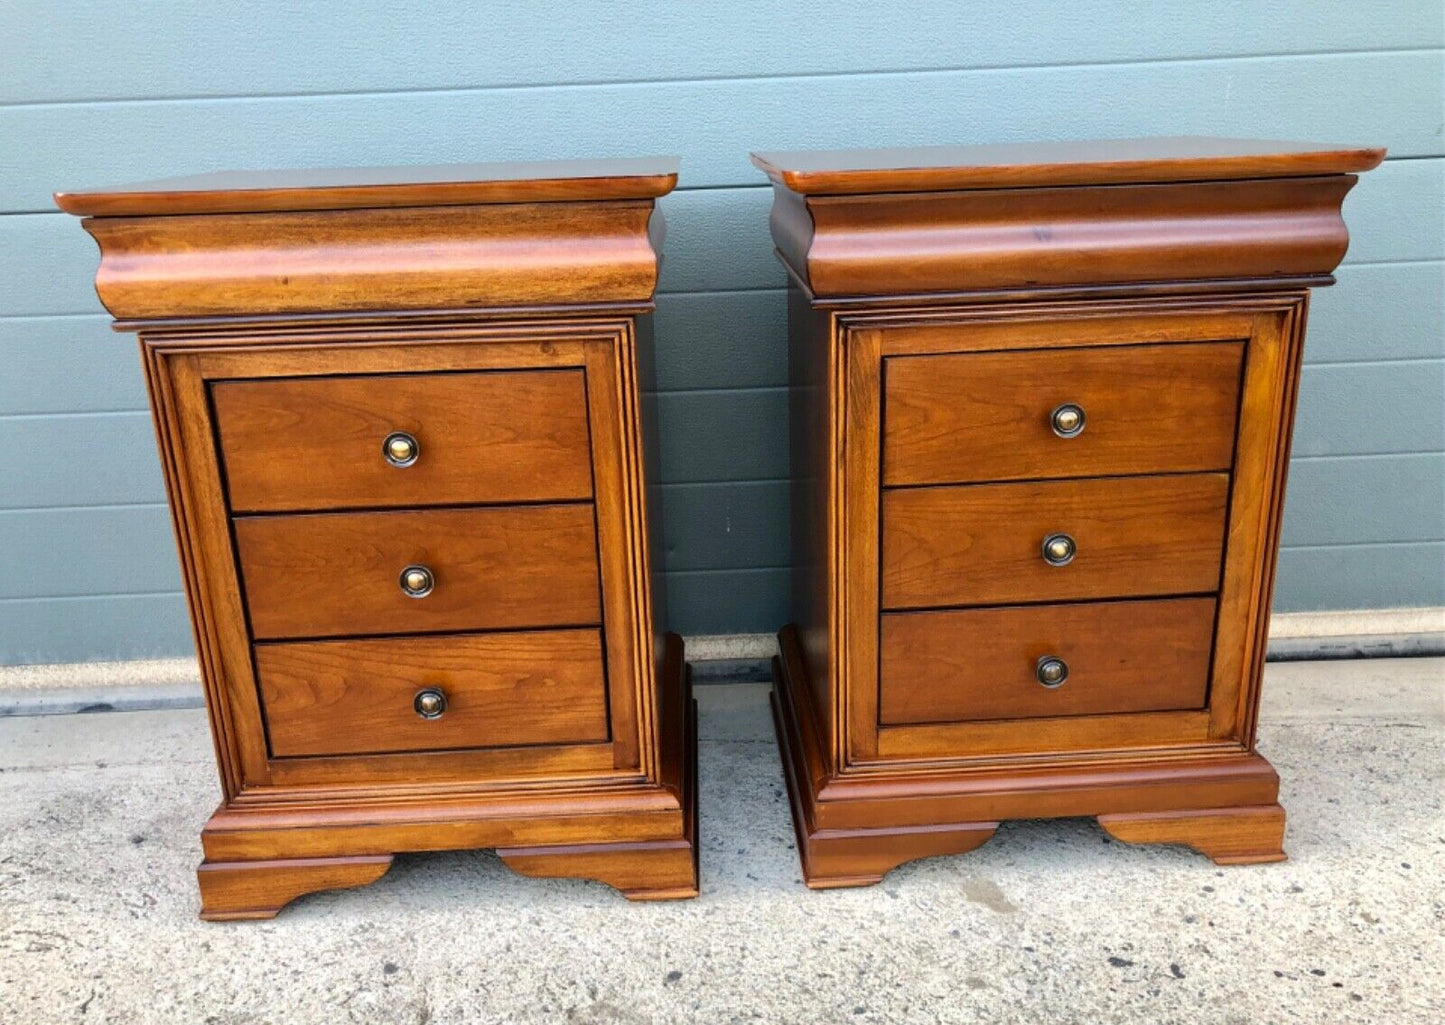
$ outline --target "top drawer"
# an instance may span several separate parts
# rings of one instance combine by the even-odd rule
[[[897,485],[1226,470],[1231,466],[1245,343],[1232,341],[890,357],[884,363],[883,484]]]
[[[212,395],[232,510],[246,512],[588,499],[592,486],[584,371],[566,369],[297,378],[217,382]]]

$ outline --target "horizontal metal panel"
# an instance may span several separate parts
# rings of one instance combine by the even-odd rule
[[[658,395],[661,463],[660,478],[662,483],[686,483],[720,481],[755,481],[785,478],[789,475],[788,424],[787,418],[788,398],[786,389],[700,393],[673,393]]]
[[[664,567],[669,571],[783,567],[790,562],[790,481],[749,484],[670,485],[663,488]]]
[[[939,70],[824,76],[401,93],[385,92],[294,98],[253,98],[0,107],[0,139],[23,140],[0,166],[0,211],[48,210],[51,191],[109,185],[128,180],[233,168],[415,164],[520,159],[681,154],[683,186],[728,186],[762,180],[746,158],[750,150],[1013,141],[1089,137],[1117,138],[1181,134],[1317,140],[1389,147],[1395,156],[1439,156],[1438,106],[1441,59],[1437,52],[1395,52],[1203,60],[1182,65],[1142,63],[994,70]]]
[[[707,635],[741,633],[775,633],[788,619],[790,570],[785,569],[759,569],[713,572],[693,572],[671,573],[666,576],[668,628],[685,635]]]
[[[1323,610],[1445,606],[1445,542],[1286,549],[1280,553],[1273,609],[1280,612]]]
[[[1315,290],[1311,296],[1305,355],[1306,364],[1374,360],[1445,358],[1445,263],[1434,260],[1427,262],[1341,266],[1336,272],[1336,286]]]
[[[110,414],[53,415],[0,418],[0,509],[37,508],[52,506],[150,503],[164,500],[162,480],[150,414],[144,411]]]
[[[99,249],[75,218],[57,211],[53,213],[24,214],[0,217],[0,252],[24,255],[25,259],[8,259],[5,275],[0,276],[0,316],[11,317],[104,313],[94,288],[95,275],[99,265]]]
[[[1380,363],[1340,364],[1303,369],[1292,454],[1296,457],[1305,456],[1402,453],[1445,450],[1445,359]]]
[[[7,568],[0,576],[0,599],[73,597],[91,595],[179,591],[182,586],[169,512],[164,505],[0,512],[0,565]]]
[[[0,600],[0,665],[141,659],[185,655],[194,651],[184,596],[175,594],[108,596],[46,600]]]
[[[142,368],[134,336],[113,332],[109,315],[101,313],[91,315],[0,319],[0,357],[8,371],[0,376],[0,415],[144,410],[147,402]]]
[[[657,355],[657,387],[659,391],[785,386],[788,374],[787,299],[784,287],[752,291],[666,294],[658,297],[654,324]]]
[[[670,194],[659,201],[667,219],[668,233],[657,286],[661,292],[716,291],[786,287],[786,276],[782,264],[777,260],[768,226],[773,189],[761,184],[709,190],[696,190]]]
[[[1427,454],[1367,457],[1355,456],[1295,459],[1291,465],[1285,508],[1282,543],[1287,546],[1433,541],[1445,540],[1445,453],[1436,452]]]
[[[138,4],[76,0],[11,2],[0,46],[0,64],[11,71],[0,84],[0,103],[95,99],[480,88],[533,84],[539,77],[538,55],[545,54],[545,80],[556,83],[834,73],[882,68],[993,67],[1157,60],[1266,53],[1385,49],[1440,45],[1441,26],[1430,0],[1392,3],[1387,16],[1367,5],[1296,0],[1260,4],[1254,0],[1167,0],[1131,10],[1128,32],[1118,31],[1118,0],[1021,0],[1005,5],[960,5],[952,0],[916,0],[903,18],[867,0],[780,5],[766,0],[744,0],[714,5],[645,0],[628,5],[623,17],[614,3],[598,0],[476,6],[459,0],[309,5],[263,0],[203,12],[187,0]]]
[[[1350,232],[1350,245],[1344,263],[1354,264],[1402,261],[1436,260],[1445,258],[1445,234],[1439,227],[1445,220],[1445,158],[1388,160],[1375,169],[1361,175],[1358,183],[1345,198],[1342,213]]]

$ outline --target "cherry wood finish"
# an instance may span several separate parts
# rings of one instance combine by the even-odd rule
[[[1130,843],[1162,843],[1189,846],[1201,852],[1218,864],[1245,864],[1285,860],[1282,844],[1285,821],[1284,809],[1278,803],[1260,806],[1171,811],[1156,813],[1141,812],[1100,815],[1097,821],[1112,837]]]
[[[880,640],[880,725],[1042,717],[1203,708],[1205,701],[1216,604],[1212,598],[1095,602],[937,612],[887,614],[882,617]],[[1066,664],[1067,678],[1054,690],[1041,685],[1037,672],[1039,659],[1058,658]]]
[[[86,216],[161,215],[428,206],[656,198],[671,191],[677,181],[678,159],[667,157],[647,157],[352,168],[224,171],[159,179],[116,187],[56,193],[56,202],[65,212]]]
[[[653,210],[651,198],[568,203],[406,207],[176,216],[87,218],[83,223],[102,249],[95,290],[109,311],[123,319],[160,319],[277,313],[454,309],[620,302],[649,303],[656,285],[657,261],[648,232]]]
[[[882,499],[881,601],[883,609],[1210,592],[1218,587],[1229,480],[1225,474],[1192,474],[885,490]],[[1073,539],[1077,552],[1065,566],[1046,562],[1042,550],[1045,539],[1062,533]]]
[[[202,917],[266,918],[307,891],[364,885],[383,875],[395,852],[495,847],[523,873],[598,877],[643,900],[696,893],[695,739],[682,641],[666,631],[651,585],[649,450],[640,415],[653,364],[644,348],[662,230],[653,202],[675,182],[673,160],[436,169],[209,176],[57,197],[102,244],[97,289],[121,329],[138,331],[216,749],[223,801],[202,832]],[[388,462],[382,442],[399,430],[419,444],[417,459]],[[422,565],[430,573],[424,595],[403,593],[402,570]]]
[[[598,743],[608,740],[606,685],[600,631],[592,629],[425,637],[257,644],[255,659],[272,752],[277,757],[508,747],[533,744]],[[446,706],[434,720],[420,717],[414,707],[418,693],[439,689],[445,696]]]
[[[1274,861],[1283,856],[1277,774],[1254,749],[1259,693],[1309,286],[1327,284],[1348,243],[1339,203],[1382,150],[1223,140],[1152,141],[754,156],[775,184],[772,233],[789,276],[793,531],[798,550],[792,623],[781,631],[774,710],[805,878],[814,887],[868,884],[907,859],[976,848],[1008,817],[1094,816],[1120,840],[1188,844],[1222,862]],[[1053,566],[1043,558],[1043,538],[1058,532],[1074,539],[1073,560]],[[1071,403],[1085,412],[1082,432],[1055,431],[1054,410]],[[1045,688],[1041,658],[1066,662],[1065,680]]]
[[[591,499],[592,491],[584,372],[560,370],[222,381],[211,388],[231,507],[238,512],[271,512],[328,508],[413,506]],[[414,458],[404,466],[388,460],[379,441],[400,432],[408,435],[417,446]],[[274,472],[278,463],[292,467],[287,475]]]
[[[1232,462],[1243,342],[1103,347],[1090,351],[1003,352],[888,358],[884,367],[883,484],[895,485],[1119,475],[1124,474],[1226,470]],[[1086,413],[1079,434],[1061,438],[1051,424],[1054,410],[1074,403]]]
[[[201,900],[201,918],[218,921],[272,918],[288,903],[300,896],[320,890],[350,888],[368,885],[385,875],[394,860],[391,854],[326,858],[306,858],[203,863],[198,871]]]
[[[500,629],[595,624],[601,619],[594,509],[589,503],[240,517],[232,521],[253,636],[260,639]],[[435,580],[429,594],[413,598],[400,586],[401,573],[409,566],[423,566]]]
[[[1042,142],[754,153],[751,160],[774,182],[802,195],[932,192],[961,189],[1018,188],[1181,181],[1194,182],[1342,173],[1369,170],[1384,160],[1384,149],[1262,140],[1186,136],[1068,142]]]
[[[843,298],[874,295],[1019,290],[1053,287],[1086,288],[1099,282],[1159,285],[1179,281],[1279,279],[1320,284],[1343,257],[1349,239],[1338,210],[1351,183],[1337,175],[1316,178],[961,191],[957,192],[801,197],[788,191],[774,200],[774,237],[783,258],[815,296]]]

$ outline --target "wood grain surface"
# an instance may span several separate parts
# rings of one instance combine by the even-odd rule
[[[1207,689],[1215,611],[1212,597],[1149,601],[1123,601],[952,611],[884,614],[881,621],[880,718],[884,725],[972,720],[1089,715],[1204,707]],[[1067,662],[1067,681],[1053,690],[1042,686],[1036,676],[1037,661],[1049,655]]]
[[[783,259],[815,296],[855,302],[870,295],[917,295],[1116,285],[1134,288],[1146,283],[1261,280],[1324,282],[1346,253],[1349,238],[1339,209],[1356,179],[1351,175],[1249,179],[1187,183],[1135,184],[802,196],[778,187],[773,212],[774,236]]]
[[[771,180],[793,191],[810,195],[859,193],[926,192],[961,189],[1217,180],[1345,173],[1372,169],[1385,158],[1381,148],[1318,145],[1270,140],[1181,136],[1130,139],[1034,142],[752,153],[752,160]]]
[[[780,631],[775,713],[804,877],[810,887],[866,885],[905,859],[976,847],[1001,819],[1091,815],[1121,839],[1187,843],[1224,863],[1282,858],[1278,775],[1253,746],[1308,287],[1328,284],[1349,243],[1340,205],[1361,172],[1382,160],[1379,148],[1169,138],[1165,140],[754,155],[773,183],[772,238],[792,280],[790,448],[812,487],[795,488],[793,537],[820,538],[825,557],[795,582],[799,623]],[[1076,438],[1054,435],[1050,413],[1065,402],[1082,406],[1087,422]],[[1038,683],[1038,659],[1048,654],[1068,663],[1068,678],[1052,690]],[[1058,566],[1042,557],[1046,537],[1070,534],[1077,552]]]
[[[88,216],[165,215],[500,203],[514,203],[653,198],[669,192],[677,181],[677,158],[651,157],[320,169],[282,169],[259,171],[225,171],[131,183],[110,188],[57,192],[54,201],[65,212]]]
[[[234,862],[208,861],[199,866],[197,874],[201,900],[201,918],[208,921],[260,920],[274,918],[284,906],[303,894],[325,890],[366,886],[385,875],[394,860],[391,854],[330,857],[275,859]]]
[[[180,217],[96,217],[83,222],[102,250],[95,288],[102,303],[118,319],[143,319],[357,311],[428,310],[618,302],[650,302],[656,286],[658,259],[650,237],[654,200],[629,200],[203,214]]]
[[[202,832],[204,917],[267,917],[304,892],[374,881],[398,852],[499,846],[519,857],[519,870],[606,877],[640,900],[696,895],[695,731],[681,640],[652,621],[640,393],[657,388],[653,367],[638,365],[637,318],[651,310],[663,229],[653,201],[675,184],[676,161],[636,160],[567,165],[211,176],[59,197],[102,247],[95,290],[124,328],[139,335],[221,776],[223,801]],[[383,443],[393,431],[414,436],[418,458],[387,461]],[[442,691],[441,716],[422,720],[414,701],[423,688]],[[409,566],[425,585],[408,595],[400,580]]]
[[[1223,342],[888,358],[884,364],[883,476],[885,485],[1096,476],[1161,472],[1227,470],[1232,461],[1244,342]],[[1084,410],[1085,428],[1074,437],[1060,437],[1051,427],[1051,413],[1066,402]]]
[[[1127,843],[1160,843],[1185,845],[1200,851],[1217,864],[1226,865],[1270,863],[1286,860],[1283,843],[1286,816],[1282,805],[1273,803],[1253,806],[1104,814],[1097,817],[1101,827],[1113,837]]]
[[[601,617],[593,508],[588,504],[244,517],[235,520],[235,536],[253,634],[258,639],[391,634],[597,624]],[[420,598],[409,597],[399,586],[399,574],[409,565],[426,566],[436,578],[432,593]]]
[[[1190,474],[1175,476],[1133,477],[1047,482],[893,489],[883,492],[881,582],[884,609],[1213,592],[1219,587],[1229,479],[1225,474]],[[1044,538],[1060,531],[1073,537],[1078,549],[1072,563],[1051,566],[1040,554]]]
[[[589,629],[516,633],[257,644],[256,660],[272,753],[275,757],[356,754],[597,742],[608,740],[607,697],[600,631]],[[429,688],[442,691],[447,705],[442,716],[424,720],[412,706],[417,692]]]
[[[593,495],[584,372],[580,369],[300,378],[217,382],[211,389],[232,508],[239,512],[259,512],[586,499]],[[395,466],[384,457],[383,440],[398,430],[416,438],[419,455],[410,466]]]

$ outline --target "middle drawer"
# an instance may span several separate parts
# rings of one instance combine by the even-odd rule
[[[972,485],[885,490],[882,499],[881,599],[883,609],[892,609],[1214,592],[1219,586],[1229,478],[1220,473],[1009,484]]]
[[[265,639],[594,625],[602,620],[593,506],[577,504],[363,513],[336,513],[236,518],[234,525],[244,591],[255,639]]]

